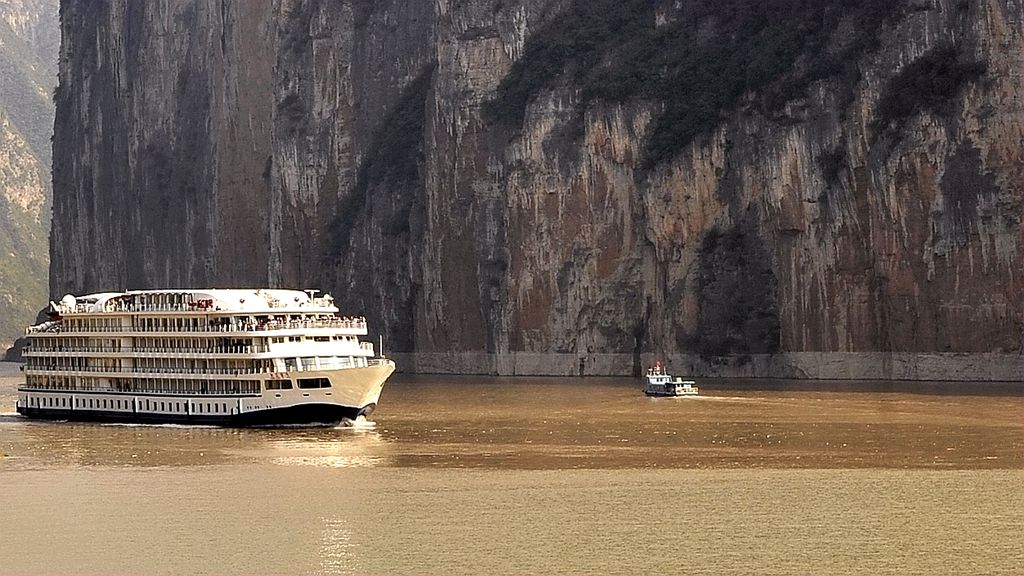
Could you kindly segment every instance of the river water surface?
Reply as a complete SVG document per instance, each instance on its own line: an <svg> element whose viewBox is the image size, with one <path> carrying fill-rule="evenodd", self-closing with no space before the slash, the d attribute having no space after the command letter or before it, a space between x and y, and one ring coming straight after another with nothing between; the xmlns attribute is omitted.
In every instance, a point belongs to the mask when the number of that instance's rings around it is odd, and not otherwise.
<svg viewBox="0 0 1024 576"><path fill-rule="evenodd" d="M564 379L461 377L398 377L386 387L372 427L325 429L233 429L32 422L13 415L19 374L11 363L0 367L0 574L1024 574L1024 395L1014 386L962 394L947 385L706 381L698 399L649 399L634 380L602 378Z"/></svg>

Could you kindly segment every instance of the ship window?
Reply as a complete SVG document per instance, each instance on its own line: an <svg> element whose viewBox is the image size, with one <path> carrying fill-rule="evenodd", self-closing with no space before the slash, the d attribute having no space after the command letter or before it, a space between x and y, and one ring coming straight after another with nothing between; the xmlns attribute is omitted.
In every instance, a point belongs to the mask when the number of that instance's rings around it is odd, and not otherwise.
<svg viewBox="0 0 1024 576"><path fill-rule="evenodd" d="M272 390L291 389L292 385L291 380L285 379L281 380L267 380L265 384L267 390Z"/></svg>
<svg viewBox="0 0 1024 576"><path fill-rule="evenodd" d="M298 385L300 389L328 388L332 387L328 378L302 378L298 380Z"/></svg>
<svg viewBox="0 0 1024 576"><path fill-rule="evenodd" d="M330 337L322 336L316 336L318 337L314 337L314 341L319 342L328 342L330 341Z"/></svg>
<svg viewBox="0 0 1024 576"><path fill-rule="evenodd" d="M289 340L293 342L300 342L302 341L302 337L300 336L293 336L289 337Z"/></svg>

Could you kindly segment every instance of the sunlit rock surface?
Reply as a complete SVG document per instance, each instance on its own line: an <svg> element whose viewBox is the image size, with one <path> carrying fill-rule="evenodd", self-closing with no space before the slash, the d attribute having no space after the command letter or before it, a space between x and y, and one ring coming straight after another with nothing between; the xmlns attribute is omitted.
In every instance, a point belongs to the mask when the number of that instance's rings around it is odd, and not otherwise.
<svg viewBox="0 0 1024 576"><path fill-rule="evenodd" d="M483 111L511 70L552 22L571 21L574 2L553 0L387 1L251 0L81 3L65 0L56 123L51 293L165 286L283 286L324 288L383 332L388 349L408 353L409 365L467 365L498 373L544 372L545 358L558 358L558 373L625 373L654 356L693 358L713 372L711 357L728 354L741 374L773 357L769 371L829 377L866 361L881 378L908 373L905 353L1018 353L1022 340L1021 213L1024 196L1024 5L1014 0L901 2L841 78L824 74L768 112L753 93L720 111L714 124L673 153L646 166L652 128L670 100L637 96L618 102L587 100L569 71L531 91L520 123L497 122ZM965 68L946 98L885 123L878 108L900 110L890 91L931 73L924 63L950 45ZM684 3L664 3L653 17L662 26L685 16ZM861 32L840 22L826 46L851 46ZM817 352L846 354L841 370Z"/></svg>
<svg viewBox="0 0 1024 576"><path fill-rule="evenodd" d="M2 0L0 4L0 350L20 335L46 301L48 260L47 235L50 217L51 179L50 173L53 114L52 92L57 80L57 54L59 41L58 0Z"/></svg>

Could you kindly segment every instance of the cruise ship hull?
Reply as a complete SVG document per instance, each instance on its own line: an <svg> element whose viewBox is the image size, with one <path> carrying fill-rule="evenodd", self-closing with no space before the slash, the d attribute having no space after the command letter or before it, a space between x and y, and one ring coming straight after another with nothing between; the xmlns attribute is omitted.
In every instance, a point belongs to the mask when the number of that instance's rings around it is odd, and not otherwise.
<svg viewBox="0 0 1024 576"><path fill-rule="evenodd" d="M219 416L215 415L142 413L128 414L113 411L28 408L23 409L19 407L18 412L29 418L64 421L113 423L203 425L233 427L284 426L334 426L345 420L354 420L362 415L368 415L376 406L370 405L360 408L320 403L256 410L247 413Z"/></svg>
<svg viewBox="0 0 1024 576"><path fill-rule="evenodd" d="M236 427L269 426L334 426L346 419L354 420L360 416L368 416L376 407L384 382L395 369L391 361L382 361L373 366L336 370L295 372L290 374L292 383L308 379L326 378L332 383L329 387L306 389L297 387L283 390L267 390L258 395L236 396L193 396L104 392L74 393L21 388L17 411L26 417L43 419L90 422L160 424L208 425Z"/></svg>

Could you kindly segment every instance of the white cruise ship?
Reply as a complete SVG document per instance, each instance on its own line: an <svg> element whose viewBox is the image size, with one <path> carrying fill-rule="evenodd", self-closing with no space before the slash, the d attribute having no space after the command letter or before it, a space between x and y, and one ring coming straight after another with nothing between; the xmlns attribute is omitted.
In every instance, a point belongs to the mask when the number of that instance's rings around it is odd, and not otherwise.
<svg viewBox="0 0 1024 576"><path fill-rule="evenodd" d="M29 417L92 421L205 424L233 426L274 425L331 425L370 414L376 407L384 382L396 367L392 361L375 355L372 343L358 341L368 333L365 319L340 317L331 296L314 297L315 291L254 289L159 290L70 296L51 304L50 321L26 329L29 342L24 353L25 385L19 389L17 412Z"/></svg>

